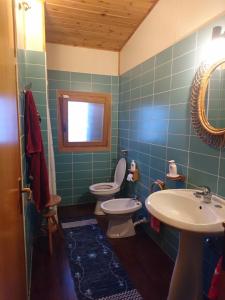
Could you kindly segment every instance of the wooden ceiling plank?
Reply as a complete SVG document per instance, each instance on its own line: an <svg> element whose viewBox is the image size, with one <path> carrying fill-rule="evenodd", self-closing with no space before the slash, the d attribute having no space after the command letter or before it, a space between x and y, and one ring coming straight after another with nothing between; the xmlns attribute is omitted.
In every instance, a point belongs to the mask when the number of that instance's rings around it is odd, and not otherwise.
<svg viewBox="0 0 225 300"><path fill-rule="evenodd" d="M50 11L46 12L46 22L53 20L54 22L54 18L63 20L66 22L77 23L75 22L89 23L106 26L112 25L121 28L121 27L126 29L129 28L135 28L135 23L130 21L126 21L119 19L113 22L111 21L110 23L108 19L104 17L94 18L88 17L85 15L77 14L69 15L64 12L60 11L54 11L48 12Z"/></svg>
<svg viewBox="0 0 225 300"><path fill-rule="evenodd" d="M143 8L141 9L135 6L132 6L124 4L123 3L118 6L118 5L113 7L112 5L107 7L103 6L90 4L78 3L72 0L63 0L65 1L59 0L47 0L47 5L56 5L60 7L66 7L83 11L93 12L100 13L105 13L109 15L121 16L130 17L130 16L140 18L143 16ZM149 2L147 6L146 4L145 10L149 9L152 5L153 4Z"/></svg>
<svg viewBox="0 0 225 300"><path fill-rule="evenodd" d="M63 3L71 3L71 6L75 7L76 6L84 8L90 7L91 8L95 8L108 9L117 10L126 9L130 11L139 11L141 10L142 12L155 3L155 0L143 2L143 0L133 1L128 0L128 1L123 0L117 1L97 1L91 0L91 1L75 0L63 0ZM48 5L49 3L62 4L62 1L58 0L46 0L46 4Z"/></svg>
<svg viewBox="0 0 225 300"><path fill-rule="evenodd" d="M112 42L107 40L103 41L99 41L99 39L88 40L84 39L78 39L74 37L75 38L64 39L63 36L55 35L57 36L53 36L53 38L49 40L49 43L57 43L59 40L62 41L62 44L70 45L72 44L81 47L84 45L85 45L89 48L93 47L93 45L97 46L98 44L102 48L105 46L107 46L107 50L117 50L117 52L120 46L121 48L121 43L115 42L115 40L112 44Z"/></svg>
<svg viewBox="0 0 225 300"><path fill-rule="evenodd" d="M54 7L55 8L50 7L47 9L46 16L47 18L55 15L59 15L67 17L74 19L75 17L78 21L79 19L84 20L101 23L104 24L109 24L114 23L123 25L125 24L136 25L136 23L132 18L132 20L128 18L128 19L117 17L108 16L100 14L96 14L88 13L82 14L76 11L72 11L69 9Z"/></svg>
<svg viewBox="0 0 225 300"><path fill-rule="evenodd" d="M111 34L105 35L104 35L90 31L81 31L75 30L77 31L69 30L65 30L64 28L60 30L60 28L59 27L57 31L51 30L49 30L45 31L49 34L58 34L64 36L76 36L76 38L80 37L82 39L97 39L97 38L101 40L111 40L111 42L116 41L123 41L124 39L122 36L118 35L116 36Z"/></svg>
<svg viewBox="0 0 225 300"><path fill-rule="evenodd" d="M56 6L55 8L51 8L47 10L46 14L46 18L51 18L51 16L59 16L72 19L70 20L79 20L95 22L103 24L117 24L121 26L126 25L136 26L136 22L130 19L127 19L116 17L107 16L99 14L100 15L95 15L87 13L85 14L81 14L75 11L71 12L71 10L67 9L58 9Z"/></svg>
<svg viewBox="0 0 225 300"><path fill-rule="evenodd" d="M132 15L128 12L124 11L119 14L113 14L113 12L103 10L95 11L80 9L76 7L70 7L63 5L48 4L48 9L51 8L56 10L60 10L64 11L69 10L69 13L70 15L76 13L80 15L82 14L84 15L88 14L95 18L96 17L104 17L109 18L109 17L117 19L123 19L127 20L131 19L135 22L139 22L137 21L140 20L141 16L140 13L138 16L134 15Z"/></svg>
<svg viewBox="0 0 225 300"><path fill-rule="evenodd" d="M85 31L90 31L97 32L100 34L107 34L111 33L114 34L118 34L118 32L122 32L122 35L125 37L132 32L132 28L121 29L119 26L106 26L100 25L93 23L84 24L76 23L71 24L70 22L60 21L55 20L53 21L47 21L46 24L47 28L51 28L55 31L59 29L59 28L63 28L67 29Z"/></svg>
<svg viewBox="0 0 225 300"><path fill-rule="evenodd" d="M46 23L47 27L49 26L53 26L59 24L62 26L78 26L86 28L87 27L93 26L96 28L100 28L98 29L104 28L108 30L112 30L114 31L121 30L121 25L115 24L103 24L101 23L81 20L77 20L73 18L65 18L62 16L60 16L56 15L58 16L53 16L50 18L46 18ZM125 32L130 32L133 28L133 26L129 25L125 24L127 25L123 25L122 30Z"/></svg>
<svg viewBox="0 0 225 300"><path fill-rule="evenodd" d="M138 26L157 2L159 0L74 0L46 0L46 34L47 42L78 46L92 48L115 51L119 51L134 32Z"/></svg>
<svg viewBox="0 0 225 300"><path fill-rule="evenodd" d="M81 0L70 0L73 4L74 6L77 5L101 7L103 8L122 9L138 10L142 9L142 10L146 9L157 1L154 0L133 0L135 1L129 0L107 0L109 1L101 0L91 0L87 1ZM54 1L55 0L46 0L47 3Z"/></svg>
<svg viewBox="0 0 225 300"><path fill-rule="evenodd" d="M120 34L108 32L108 33L105 32L101 32L93 30L89 30L77 29L73 30L72 28L64 28L61 31L59 25L56 30L54 29L47 31L49 32L56 33L58 32L65 35L75 35L80 36L87 35L91 36L89 37L90 39L92 34L94 37L98 37L100 39L104 39L106 35L108 39L124 41L124 37L125 39L127 35L121 32Z"/></svg>
<svg viewBox="0 0 225 300"><path fill-rule="evenodd" d="M101 42L97 39L87 41L74 38L66 38L66 39L61 35L62 36L56 35L58 36L53 36L52 39L49 39L49 43L53 43L67 45L71 45L77 47L84 47L98 49L114 51L118 51L120 49L121 45L121 43L115 42L112 45L112 42L107 41L103 41Z"/></svg>

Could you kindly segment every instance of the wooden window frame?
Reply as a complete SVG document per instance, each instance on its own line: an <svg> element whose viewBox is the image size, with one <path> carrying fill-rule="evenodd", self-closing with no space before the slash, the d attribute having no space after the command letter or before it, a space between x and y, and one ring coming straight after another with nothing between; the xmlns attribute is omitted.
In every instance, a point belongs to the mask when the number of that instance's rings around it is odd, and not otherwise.
<svg viewBox="0 0 225 300"><path fill-rule="evenodd" d="M111 148L111 94L102 93L82 92L75 91L59 90L57 93L57 113L58 139L59 151L64 152L86 152L109 151ZM84 142L68 142L68 101L72 100L81 102L98 103L104 104L103 130L103 137L102 141Z"/></svg>

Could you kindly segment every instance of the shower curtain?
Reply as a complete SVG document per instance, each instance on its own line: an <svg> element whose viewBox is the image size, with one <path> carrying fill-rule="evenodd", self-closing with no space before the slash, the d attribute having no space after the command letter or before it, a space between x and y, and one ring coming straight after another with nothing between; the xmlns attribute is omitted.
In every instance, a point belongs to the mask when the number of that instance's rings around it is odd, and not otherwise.
<svg viewBox="0 0 225 300"><path fill-rule="evenodd" d="M48 94L46 91L46 107L47 125L47 129L48 149L48 167L49 183L49 187L50 195L55 195L57 194L56 185L56 180L55 165L54 152L52 134L51 125L49 109L48 100ZM52 207L56 212L56 220L58 223L58 217L57 206Z"/></svg>
<svg viewBox="0 0 225 300"><path fill-rule="evenodd" d="M50 118L48 102L47 100L47 105L46 109L47 115L47 128L48 146L48 162L49 180L49 186L50 194L55 195L56 195L56 182L55 167L54 152L52 135Z"/></svg>
<svg viewBox="0 0 225 300"><path fill-rule="evenodd" d="M52 134L51 125L49 109L48 96L48 86L46 83L46 107L47 125L47 129L48 149L48 163L49 183L49 187L50 193L51 195L55 195L57 194L56 185L56 180L55 165L54 152ZM47 74L47 67L46 52L45 54L45 62L46 60L45 69L45 76L46 80L48 79Z"/></svg>

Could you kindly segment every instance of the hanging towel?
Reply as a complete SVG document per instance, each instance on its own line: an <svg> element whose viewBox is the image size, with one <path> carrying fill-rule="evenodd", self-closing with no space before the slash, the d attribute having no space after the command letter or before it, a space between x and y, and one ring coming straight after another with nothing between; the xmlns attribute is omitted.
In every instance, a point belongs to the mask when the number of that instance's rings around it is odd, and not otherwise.
<svg viewBox="0 0 225 300"><path fill-rule="evenodd" d="M151 215L151 219L150 224L152 229L158 233L160 232L160 221L155 217Z"/></svg>
<svg viewBox="0 0 225 300"><path fill-rule="evenodd" d="M222 223L222 224L224 228L224 232L223 245L223 252L221 266L220 280L219 285L219 291L218 300L224 300L225 298L225 288L224 290L225 284L225 222Z"/></svg>
<svg viewBox="0 0 225 300"><path fill-rule="evenodd" d="M150 220L150 225L152 229L158 233L160 233L160 226L161 222L155 217L151 215ZM165 187L165 183L159 179L155 180L157 181L154 181L151 187L151 193L154 193L156 191L155 188L155 187L159 188L156 190L163 190Z"/></svg>
<svg viewBox="0 0 225 300"><path fill-rule="evenodd" d="M219 287L222 265L222 257L220 257L220 258L215 269L211 282L211 285L208 294L208 298L211 300L217 300L219 295Z"/></svg>
<svg viewBox="0 0 225 300"><path fill-rule="evenodd" d="M45 158L40 126L38 114L31 90L27 91L25 95L25 111L24 115L25 125L25 150L28 163L28 174L31 181L31 186L33 197L34 202L36 207L39 212L43 209L50 200L48 173Z"/></svg>

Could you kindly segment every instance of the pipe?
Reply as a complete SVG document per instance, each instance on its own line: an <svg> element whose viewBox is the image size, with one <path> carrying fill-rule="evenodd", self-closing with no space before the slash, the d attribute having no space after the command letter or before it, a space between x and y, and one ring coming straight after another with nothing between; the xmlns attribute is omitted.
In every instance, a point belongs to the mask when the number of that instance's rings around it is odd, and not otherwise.
<svg viewBox="0 0 225 300"><path fill-rule="evenodd" d="M148 222L147 218L143 217L143 218L133 223L134 227L137 225L144 223L148 223L149 221Z"/></svg>
<svg viewBox="0 0 225 300"><path fill-rule="evenodd" d="M151 188L151 193L153 193L153 188L155 185L159 187L160 190L164 190L165 188L165 183L162 181L158 179L152 183Z"/></svg>

